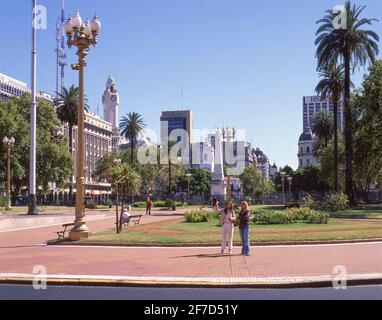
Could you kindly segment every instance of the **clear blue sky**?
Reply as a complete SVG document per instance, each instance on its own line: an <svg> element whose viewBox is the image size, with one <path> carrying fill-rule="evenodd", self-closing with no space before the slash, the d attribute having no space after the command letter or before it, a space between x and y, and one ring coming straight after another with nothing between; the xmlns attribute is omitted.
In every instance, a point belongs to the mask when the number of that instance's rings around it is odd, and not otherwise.
<svg viewBox="0 0 382 320"><path fill-rule="evenodd" d="M79 9L83 17L97 13L103 24L98 47L91 50L87 61L86 90L93 112L99 103L102 109L101 98L108 75L111 71L117 82L121 98L121 115L131 111L141 112L150 128L159 131L159 118L161 111L179 109L181 105L181 90L184 89L184 108L190 108L194 114L194 127L212 129L216 126L231 125L246 130L247 140L267 153L270 158L280 166L286 164L297 167L297 141L302 129L302 96L313 94L317 80L314 41L317 21L326 10L342 2L335 0L292 0L288 1L228 0L65 0L67 14ZM0 71L30 84L30 1L24 0L3 1L0 13ZM38 4L46 5L48 12L48 30L38 32L38 89L50 92L55 91L55 53L54 28L59 10L60 0L38 0ZM382 2L378 0L356 0L357 4L368 5L364 15L382 20ZM77 84L77 74L68 68L66 72L66 85ZM73 48L68 57L68 62L73 64L76 60ZM382 22L377 22L373 28L381 35ZM363 73L363 69L357 72L355 83L359 83Z"/></svg>

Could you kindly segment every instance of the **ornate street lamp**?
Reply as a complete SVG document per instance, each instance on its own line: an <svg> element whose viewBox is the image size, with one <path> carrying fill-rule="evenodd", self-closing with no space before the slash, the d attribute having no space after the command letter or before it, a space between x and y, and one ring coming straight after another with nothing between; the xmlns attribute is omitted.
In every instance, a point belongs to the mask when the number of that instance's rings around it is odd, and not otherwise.
<svg viewBox="0 0 382 320"><path fill-rule="evenodd" d="M97 46L97 37L102 25L96 16L95 16L91 23L88 19L84 24L78 10L73 18L70 17L65 25L65 30L67 34L67 44L70 49L73 46L78 47L77 54L79 60L78 64L73 64L71 69L79 71L79 96L77 142L76 163L76 194L75 227L69 232L70 239L76 241L88 237L89 231L85 219L84 194L86 180L84 171L85 163L84 132L84 68L86 65L85 59L89 52L90 46Z"/></svg>
<svg viewBox="0 0 382 320"><path fill-rule="evenodd" d="M287 173L283 171L281 172L280 172L282 183L282 201L284 205L285 202L285 178Z"/></svg>
<svg viewBox="0 0 382 320"><path fill-rule="evenodd" d="M288 201L292 202L292 193L291 195L292 190L292 188L291 190L293 178L290 176L287 177L287 178L289 185L289 196L290 200Z"/></svg>
<svg viewBox="0 0 382 320"><path fill-rule="evenodd" d="M6 148L7 154L6 152L7 164L7 187L6 192L7 196L6 205L6 210L10 210L11 208L11 168L10 163L11 151L14 147L15 143L15 139L13 137L9 138L5 137L3 140L4 147Z"/></svg>

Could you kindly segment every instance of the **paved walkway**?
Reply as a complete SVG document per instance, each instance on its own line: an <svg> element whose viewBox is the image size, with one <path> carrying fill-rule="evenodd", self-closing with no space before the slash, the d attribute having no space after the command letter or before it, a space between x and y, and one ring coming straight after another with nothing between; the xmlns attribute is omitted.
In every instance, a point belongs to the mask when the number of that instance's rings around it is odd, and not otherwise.
<svg viewBox="0 0 382 320"><path fill-rule="evenodd" d="M166 283L171 282L209 283L213 284L288 283L320 281L331 281L334 266L345 266L350 279L371 278L382 278L382 243L302 246L280 246L252 248L252 254L249 258L238 255L240 248L235 248L233 256L220 256L218 248L138 248L63 246L45 246L46 241L55 238L55 232L59 229L56 225L16 231L0 232L0 277L27 277L33 273L33 268L38 264L46 267L49 275L53 278L70 279L75 282L86 277L89 282L102 280L109 281L146 281ZM110 212L102 219L88 222L90 229L95 232L114 228L114 215ZM150 217L144 216L142 223L149 223L174 218L171 212L156 212Z"/></svg>

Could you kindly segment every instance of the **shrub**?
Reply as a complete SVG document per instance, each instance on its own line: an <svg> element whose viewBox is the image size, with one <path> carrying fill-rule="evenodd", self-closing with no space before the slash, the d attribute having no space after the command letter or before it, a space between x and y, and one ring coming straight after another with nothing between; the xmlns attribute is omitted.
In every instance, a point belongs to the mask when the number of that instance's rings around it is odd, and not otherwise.
<svg viewBox="0 0 382 320"><path fill-rule="evenodd" d="M144 201L138 201L140 202L135 202L133 206L135 208L146 208L146 202Z"/></svg>
<svg viewBox="0 0 382 320"><path fill-rule="evenodd" d="M197 223L208 222L210 217L210 212L194 210L194 211L187 212L185 216L185 221L189 223Z"/></svg>
<svg viewBox="0 0 382 320"><path fill-rule="evenodd" d="M317 212L315 211L308 215L305 222L311 224L327 224L329 221L329 214L321 212Z"/></svg>
<svg viewBox="0 0 382 320"><path fill-rule="evenodd" d="M93 203L88 203L86 206L87 209L94 210L98 208L97 204Z"/></svg>
<svg viewBox="0 0 382 320"><path fill-rule="evenodd" d="M348 198L345 194L341 193L335 193L328 196L327 195L326 201L326 205L327 209L331 212L337 212L346 210L348 207L348 202L349 204Z"/></svg>
<svg viewBox="0 0 382 320"><path fill-rule="evenodd" d="M302 207L312 209L314 209L315 204L313 198L312 199L311 195L309 195L305 197L302 200L303 204L302 202Z"/></svg>
<svg viewBox="0 0 382 320"><path fill-rule="evenodd" d="M108 200L105 202L105 206L109 206L107 207L111 208L113 207L113 203L112 200L108 199L110 200Z"/></svg>
<svg viewBox="0 0 382 320"><path fill-rule="evenodd" d="M322 212L318 212L308 208L290 208L283 211L279 211L261 210L255 213L255 223L260 224L268 225L277 224L290 224L300 222L300 223L319 224L327 224L329 220L329 214Z"/></svg>
<svg viewBox="0 0 382 320"><path fill-rule="evenodd" d="M303 208L290 208L283 211L290 217L291 221L296 222L302 222L306 221L307 217L314 212L312 209L305 207L301 207Z"/></svg>
<svg viewBox="0 0 382 320"><path fill-rule="evenodd" d="M291 218L286 212L273 210L274 211L268 210L260 210L255 213L255 220L254 218L255 223L260 224L270 225L273 224L289 224L293 222Z"/></svg>

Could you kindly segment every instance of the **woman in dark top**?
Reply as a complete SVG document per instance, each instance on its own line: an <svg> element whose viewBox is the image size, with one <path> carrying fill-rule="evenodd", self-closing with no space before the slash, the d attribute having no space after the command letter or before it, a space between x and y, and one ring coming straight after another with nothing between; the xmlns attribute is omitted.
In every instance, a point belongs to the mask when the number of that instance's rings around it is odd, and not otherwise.
<svg viewBox="0 0 382 320"><path fill-rule="evenodd" d="M241 239L243 245L242 252L243 255L248 256L250 255L250 221L251 215L249 209L248 203L244 201L244 202L241 203L241 209L240 211L238 221L239 219L239 231Z"/></svg>

